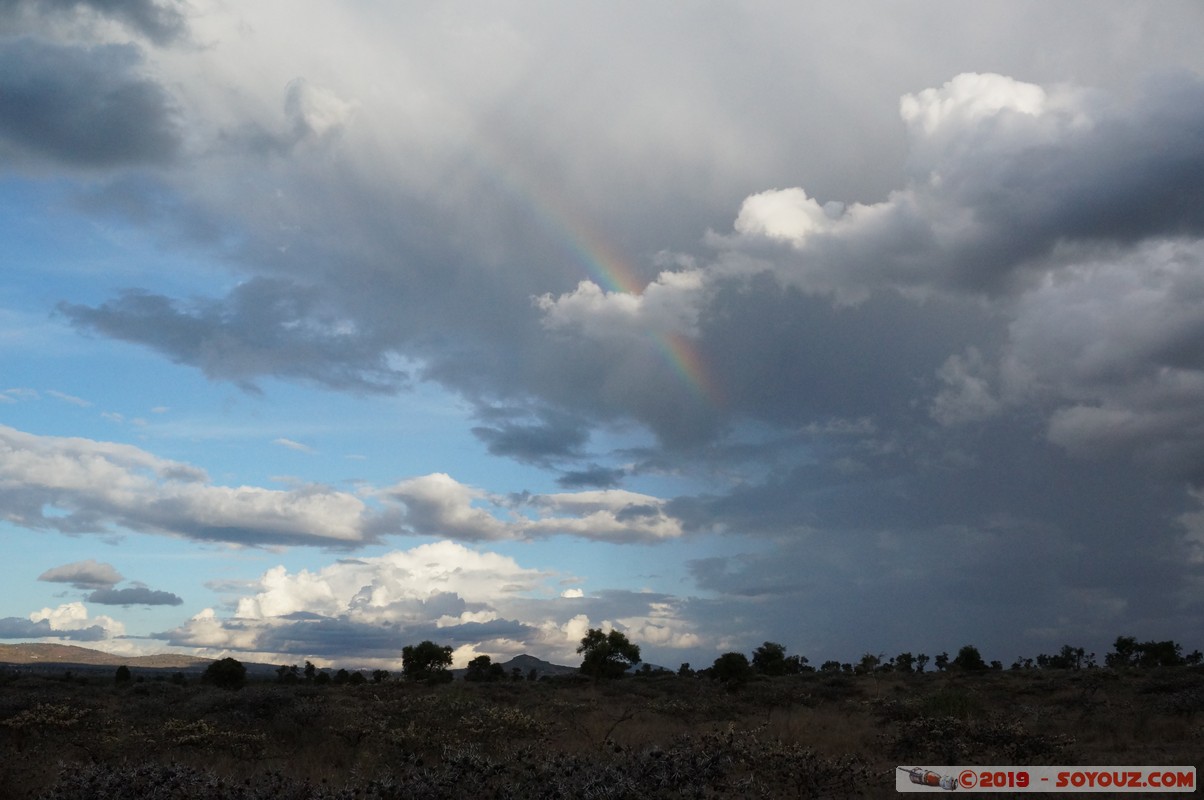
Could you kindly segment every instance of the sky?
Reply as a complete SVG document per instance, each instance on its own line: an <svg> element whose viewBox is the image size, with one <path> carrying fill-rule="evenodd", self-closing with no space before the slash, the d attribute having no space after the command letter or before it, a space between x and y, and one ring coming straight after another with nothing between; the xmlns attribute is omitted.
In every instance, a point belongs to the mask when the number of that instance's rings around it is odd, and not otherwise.
<svg viewBox="0 0 1204 800"><path fill-rule="evenodd" d="M570 666L588 628L621 629L653 664L701 666L772 640L816 663L877 654L953 652L967 643L1005 664L1072 644L1103 655L1120 634L1204 647L1204 268L1204 6L1195 1L646 3L131 0L0 0L0 642L66 642L128 655L175 652L266 662L398 668L402 647L428 639L454 647L455 663L527 653Z"/></svg>

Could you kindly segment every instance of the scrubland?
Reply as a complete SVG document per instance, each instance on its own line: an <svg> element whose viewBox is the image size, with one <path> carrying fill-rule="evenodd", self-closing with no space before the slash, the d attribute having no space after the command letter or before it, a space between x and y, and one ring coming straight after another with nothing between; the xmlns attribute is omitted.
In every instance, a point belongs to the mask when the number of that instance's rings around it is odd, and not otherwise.
<svg viewBox="0 0 1204 800"><path fill-rule="evenodd" d="M1204 751L1204 670L1188 667L1136 670L1087 669L853 675L812 673L754 680L734 688L706 678L664 676L595 683L579 679L429 685L392 681L346 685L250 683L237 692L146 674L120 686L101 674L82 679L8 674L0 679L0 797L54 800L237 798L241 800L381 800L454 797L538 798L893 797L896 765L1196 765Z"/></svg>

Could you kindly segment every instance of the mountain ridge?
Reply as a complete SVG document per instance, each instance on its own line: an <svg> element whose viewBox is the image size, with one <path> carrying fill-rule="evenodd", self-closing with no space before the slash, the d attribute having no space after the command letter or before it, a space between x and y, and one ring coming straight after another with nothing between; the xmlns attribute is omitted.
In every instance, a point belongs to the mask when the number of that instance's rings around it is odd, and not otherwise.
<svg viewBox="0 0 1204 800"><path fill-rule="evenodd" d="M0 665L47 668L58 667L113 667L124 666L147 669L201 670L216 659L170 653L136 656L124 656L82 646L51 643L17 643L13 644L0 644ZM508 676L513 669L519 669L524 678L534 669L538 677L574 674L577 668L552 663L527 654L521 654L501 663ZM244 663L254 673L276 670L277 665ZM456 669L451 672L461 678L467 669ZM338 664L323 669L331 670L338 669Z"/></svg>
<svg viewBox="0 0 1204 800"><path fill-rule="evenodd" d="M109 666L123 666L163 669L200 669L215 660L184 654L159 654L139 656L124 656L81 646L50 643L19 643L15 644L0 644L0 663L17 666L73 665L102 667Z"/></svg>

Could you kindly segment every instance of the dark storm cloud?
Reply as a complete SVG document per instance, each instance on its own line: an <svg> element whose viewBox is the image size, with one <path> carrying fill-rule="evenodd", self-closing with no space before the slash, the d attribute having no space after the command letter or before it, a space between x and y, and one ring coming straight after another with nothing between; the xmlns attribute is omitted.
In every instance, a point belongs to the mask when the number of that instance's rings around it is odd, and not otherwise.
<svg viewBox="0 0 1204 800"><path fill-rule="evenodd" d="M596 464L590 464L586 469L564 472L557 480L557 484L566 489L571 489L591 487L596 488L614 488L619 486L626 474L625 469L610 468Z"/></svg>
<svg viewBox="0 0 1204 800"><path fill-rule="evenodd" d="M833 306L829 301L780 284L771 275L761 274L744 281L725 281L717 287L704 313L702 348L724 384L724 397L741 413L778 424L803 425L835 419L853 420L869 416L907 414L921 382L929 379L949 354L950 341L989 347L1002 330L1001 322L978 309L954 302L934 299L920 307L895 292L877 292L857 306Z"/></svg>
<svg viewBox="0 0 1204 800"><path fill-rule="evenodd" d="M486 445L489 452L495 455L510 457L519 461L538 464L552 461L579 457L588 439L588 426L580 419L556 412L541 414L543 418L533 423L503 419L493 426L474 427L471 432Z"/></svg>
<svg viewBox="0 0 1204 800"><path fill-rule="evenodd" d="M86 599L89 602L105 605L119 605L123 606L138 605L164 605L177 606L182 604L183 600L178 596L170 592L159 590L154 590L144 587L132 587L120 589L99 589L91 593Z"/></svg>
<svg viewBox="0 0 1204 800"><path fill-rule="evenodd" d="M1115 2L1090 15L1055 7L991 5L998 28L948 2L892 13L856 5L655 21L609 13L584 25L578 8L521 19L486 71L458 70L455 43L420 26L388 43L438 78L397 76L395 109L375 89L380 71L339 74L340 92L277 74L275 113L223 121L223 130L263 130L259 144L231 137L182 171L174 188L189 199L166 214L204 221L248 283L212 300L180 301L155 288L88 308L78 298L61 308L79 329L145 345L212 378L250 386L267 375L351 391L393 391L405 384L393 356L480 408L477 436L491 452L542 466L587 458L596 465L561 476L578 485L613 485L625 474L714 481L711 493L657 506L642 500L613 512L633 524L665 511L689 532L749 537L744 555L697 562L693 578L713 596L675 605L715 642L735 630L766 638L821 637L833 648L954 648L967 641L1062 643L1077 631L1100 639L1184 621L1200 574L1185 545L1183 516L1199 506L1183 488L1204 462L1204 354L1199 346L1204 222L1204 81L1185 73L1138 83L1139 69L1200 64L1198 4L1155 11ZM445 479L407 484L406 513L412 532L479 541L506 537L507 528L472 504L490 496ZM627 453L586 452L592 430L633 431L632 421L657 436L629 472ZM647 613L649 598L604 594L574 600L594 621ZM607 291L624 265L638 283L672 272L640 293ZM1058 84L1080 74L1108 91ZM251 525L233 539L266 540ZM491 418L491 408L538 410ZM966 73L988 67L1015 76Z"/></svg>
<svg viewBox="0 0 1204 800"><path fill-rule="evenodd" d="M1117 462L1079 462L1042 438L1038 427L999 420L976 430L899 439L906 452L885 445L876 434L829 446L822 459L719 496L676 501L670 509L688 523L718 524L731 533L765 537L765 546L737 556L699 559L689 565L698 587L733 605L693 601L686 612L702 628L720 636L742 618L748 648L775 630L801 647L823 642L824 657L855 658L862 648L938 651L970 642L991 643L993 657L1009 660L1036 646L1050 652L1068 641L1101 648L1125 630L1150 629L1169 636L1190 626L1192 585L1201 578L1183 529L1172 520L1192 504L1179 488Z"/></svg>
<svg viewBox="0 0 1204 800"><path fill-rule="evenodd" d="M340 178L319 165L306 180L336 182L315 196L315 209L292 208L300 222L311 213L330 217L321 229L292 224L290 269L314 282L305 285L257 277L223 298L184 304L159 295L134 292L96 308L63 306L68 316L83 328L148 345L215 378L251 385L262 374L354 390L393 390L405 380L388 362L394 350L422 361L422 374L490 407L490 397L539 398L546 407L601 422L634 417L673 447L693 446L724 434L731 420L750 417L778 424L886 413L915 404L947 359L973 347L993 363L1004 348L1011 308L1004 303L984 310L980 293L1023 292L1035 276L1055 272L1070 246L1129 247L1142 240L1204 230L1196 197L1204 155L1198 136L1201 82L1181 76L1154 81L1140 99L1128 104L1069 89L1048 89L1042 114L974 111L960 77L927 102L935 109L960 101L974 112L939 115L929 131L922 113L912 119L912 182L879 204L833 211L808 235L775 234L752 205L742 212L737 235L715 239L718 264L702 267L709 284L693 305L698 314L696 346L723 403L701 397L668 366L657 334L611 328L607 335L541 327L529 299L552 274L530 271L502 276L471 262L479 230L456 236L454 247L439 252L437 231L453 231L460 223L456 213L420 215L427 228L409 228L418 199L402 196L390 220L374 210L350 216L346 209L389 208L378 188L338 186ZM533 461L580 456L586 431L554 410L534 424L516 419L474 430L493 453ZM1017 95L1042 89L989 75L982 91ZM266 239L249 248L281 271L279 255ZM336 242L319 234L332 223L345 234ZM371 251L397 254L401 262L389 266ZM735 268L749 277L721 277ZM832 294L854 302L833 305ZM355 258L339 257L345 245Z"/></svg>
<svg viewBox="0 0 1204 800"><path fill-rule="evenodd" d="M51 18L70 19L84 12L116 21L159 45L169 44L184 37L187 31L187 23L182 4L173 0L158 3L153 0L0 0L0 15L19 13L34 17L44 15Z"/></svg>
<svg viewBox="0 0 1204 800"><path fill-rule="evenodd" d="M776 276L807 291L855 301L876 290L891 287L912 291L944 291L998 294L1021 290L1052 269L1056 250L1076 243L1130 245L1151 238L1204 234L1204 180L1204 80L1183 74L1149 80L1137 99L1127 102L1068 86L1043 88L997 75L962 74L938 88L906 96L902 107L911 145L909 182L879 203L823 206L799 189L767 192L748 198L736 224L739 237L713 240L777 264ZM790 245L774 253L771 242Z"/></svg>
<svg viewBox="0 0 1204 800"><path fill-rule="evenodd" d="M141 57L137 48L123 44L81 48L24 38L0 42L0 159L15 167L31 161L50 160L72 166L109 168L142 164L164 164L174 159L179 149L180 137L171 100L160 84L140 75Z"/></svg>
<svg viewBox="0 0 1204 800"><path fill-rule="evenodd" d="M254 279L234 289L226 304L200 300L186 306L161 295L132 291L96 308L61 303L59 309L75 326L116 338L150 345L176 362L197 367L211 378L231 381L253 389L255 379L264 376L300 379L340 390L378 392L395 390L405 382L406 374L389 366L388 354L374 338L360 332L354 324L325 307L319 291L276 280Z"/></svg>

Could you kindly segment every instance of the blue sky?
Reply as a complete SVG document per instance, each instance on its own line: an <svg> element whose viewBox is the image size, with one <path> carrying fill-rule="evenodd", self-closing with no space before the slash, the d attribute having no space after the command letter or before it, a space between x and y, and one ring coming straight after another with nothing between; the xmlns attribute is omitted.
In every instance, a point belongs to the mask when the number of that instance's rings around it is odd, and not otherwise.
<svg viewBox="0 0 1204 800"><path fill-rule="evenodd" d="M705 663L774 640L816 662L879 653L954 651L968 642L1003 662L1072 644L1103 653L1118 634L1194 642L1204 604L1204 303L1204 57L1197 46L1204 15L1198 3L877 3L666 6L516 2L502 4L119 2L13 2L0 6L0 561L0 641L65 641L128 654L176 651L263 661L397 667L402 646L430 638L454 646L457 661L529 653L566 664L589 626L623 629L655 664Z"/></svg>

